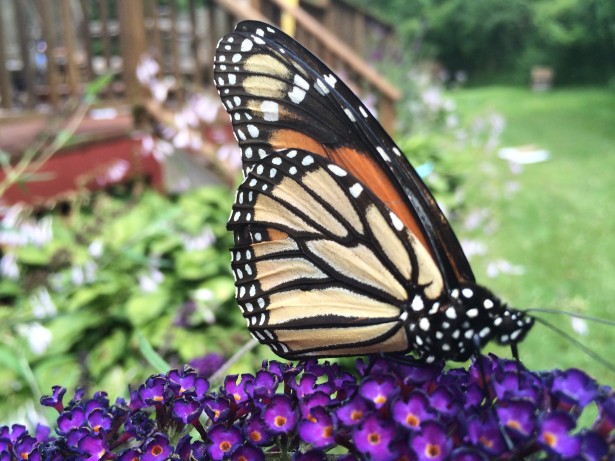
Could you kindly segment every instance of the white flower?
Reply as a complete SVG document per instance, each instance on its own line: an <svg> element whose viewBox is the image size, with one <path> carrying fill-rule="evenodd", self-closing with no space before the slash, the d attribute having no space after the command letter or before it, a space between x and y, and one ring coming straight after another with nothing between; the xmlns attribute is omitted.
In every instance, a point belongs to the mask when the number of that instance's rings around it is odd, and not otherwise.
<svg viewBox="0 0 615 461"><path fill-rule="evenodd" d="M217 99L205 94L195 94L189 99L188 104L191 108L197 117L207 124L209 124L215 121L220 105Z"/></svg>
<svg viewBox="0 0 615 461"><path fill-rule="evenodd" d="M173 144L176 148L181 149L188 147L190 143L190 135L188 131L186 130L181 130L177 132L172 141Z"/></svg>
<svg viewBox="0 0 615 461"><path fill-rule="evenodd" d="M151 293L155 291L158 287L164 280L164 274L157 269L153 267L150 272L146 274L141 274L138 276L139 282L139 287L143 293Z"/></svg>
<svg viewBox="0 0 615 461"><path fill-rule="evenodd" d="M205 228L200 235L194 236L183 235L182 239L184 244L184 248L188 251L196 251L203 250L211 246L215 241L215 236L213 232L210 228Z"/></svg>
<svg viewBox="0 0 615 461"><path fill-rule="evenodd" d="M150 84L152 80L156 78L156 74L158 73L160 68L158 62L149 55L145 55L141 57L141 58L136 70L136 74L138 79L141 83L145 85Z"/></svg>
<svg viewBox="0 0 615 461"><path fill-rule="evenodd" d="M586 336L588 333L588 327L587 322L583 319L576 317L572 317L571 320L571 325L573 330L578 334L582 336Z"/></svg>
<svg viewBox="0 0 615 461"><path fill-rule="evenodd" d="M55 315L57 312L57 308L54 303L47 288L43 287L37 290L37 292L30 296L30 303L32 307L32 312L34 317L39 319Z"/></svg>
<svg viewBox="0 0 615 461"><path fill-rule="evenodd" d="M0 260L0 275L5 278L13 280L19 279L20 272L17 263L17 258L15 254L11 252L7 252Z"/></svg>
<svg viewBox="0 0 615 461"><path fill-rule="evenodd" d="M129 170L130 166L129 162L123 159L120 159L115 162L107 169L106 176L107 181L112 182L117 182L121 180L126 174Z"/></svg>
<svg viewBox="0 0 615 461"><path fill-rule="evenodd" d="M519 265L514 265L508 261L504 260L497 260L488 264L487 269L487 277L494 278L500 274L517 275L524 275L525 271L524 267Z"/></svg>
<svg viewBox="0 0 615 461"><path fill-rule="evenodd" d="M214 295L212 291L209 289L204 288L200 288L194 291L192 296L195 301L206 302L208 302L214 299Z"/></svg>
<svg viewBox="0 0 615 461"><path fill-rule="evenodd" d="M103 255L104 245L103 240L97 239L93 241L92 241L88 247L88 253L94 258L98 258Z"/></svg>
<svg viewBox="0 0 615 461"><path fill-rule="evenodd" d="M487 247L484 242L482 242L475 240L462 240L461 242L462 248L466 257L470 258L475 255L485 255L487 252Z"/></svg>
<svg viewBox="0 0 615 461"><path fill-rule="evenodd" d="M34 323L18 325L17 332L23 337L25 337L32 352L36 355L41 355L47 350L52 340L52 335L51 331L39 323L35 322Z"/></svg>

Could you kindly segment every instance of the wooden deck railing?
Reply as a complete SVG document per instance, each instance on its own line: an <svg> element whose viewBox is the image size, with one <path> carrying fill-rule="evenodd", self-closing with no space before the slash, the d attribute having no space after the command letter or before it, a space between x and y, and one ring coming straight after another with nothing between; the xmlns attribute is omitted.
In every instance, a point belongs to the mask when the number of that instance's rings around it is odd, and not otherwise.
<svg viewBox="0 0 615 461"><path fill-rule="evenodd" d="M357 88L371 92L377 97L379 116L386 128L392 128L394 117L394 102L400 98L399 91L367 65L360 53L365 53L367 30L377 21L363 12L349 7L343 0L330 0L321 9L316 2L305 3L311 14L300 8L290 7L282 0L252 0L248 3L235 0L193 0L160 2L156 0L115 1L99 0L0 0L0 110L0 116L37 108L42 102L56 108L65 97L81 94L86 83L103 74L110 73L114 75L113 83L105 94L106 98L135 103L140 99L142 90L135 77L136 64L143 52L150 52L161 64L163 74L176 78L180 90L184 81L209 85L215 44L221 36L231 30L237 21L245 19L258 19L279 25L282 15L294 19L296 37L347 79ZM385 38L391 35L383 24L376 24L376 28Z"/></svg>

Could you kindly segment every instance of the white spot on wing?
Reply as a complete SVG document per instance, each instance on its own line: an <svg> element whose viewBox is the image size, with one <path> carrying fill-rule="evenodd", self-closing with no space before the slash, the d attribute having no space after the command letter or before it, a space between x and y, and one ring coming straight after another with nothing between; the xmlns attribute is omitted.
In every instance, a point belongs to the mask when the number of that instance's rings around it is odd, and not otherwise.
<svg viewBox="0 0 615 461"><path fill-rule="evenodd" d="M314 159L312 156L308 155L304 157L301 163L305 166L308 166L314 163Z"/></svg>
<svg viewBox="0 0 615 461"><path fill-rule="evenodd" d="M430 323L428 319L425 317L423 317L419 322L419 328L424 331L429 331L430 327Z"/></svg>
<svg viewBox="0 0 615 461"><path fill-rule="evenodd" d="M354 185L349 188L349 190L352 196L356 198L360 195L363 190L363 188L359 183L355 183Z"/></svg>
<svg viewBox="0 0 615 461"><path fill-rule="evenodd" d="M339 166L332 164L327 167L331 172L337 176L342 177L346 176L347 174L347 172Z"/></svg>
<svg viewBox="0 0 615 461"><path fill-rule="evenodd" d="M331 74L325 76L325 80L330 86L334 88L337 82L337 80L335 76Z"/></svg>
<svg viewBox="0 0 615 461"><path fill-rule="evenodd" d="M390 162L390 158L386 152L381 146L377 146L377 150L383 160Z"/></svg>
<svg viewBox="0 0 615 461"><path fill-rule="evenodd" d="M247 52L251 50L253 46L253 42L251 40L247 39L246 39L242 42L241 47L241 51L243 52Z"/></svg>
<svg viewBox="0 0 615 461"><path fill-rule="evenodd" d="M316 82L315 87L318 92L323 96L329 93L329 89L324 82L320 79L319 78Z"/></svg>
<svg viewBox="0 0 615 461"><path fill-rule="evenodd" d="M356 122L356 120L351 110L347 108L345 108L344 111L351 122Z"/></svg>
<svg viewBox="0 0 615 461"><path fill-rule="evenodd" d="M277 102L268 100L264 100L261 104L260 108L263 113L264 120L273 122L278 121L279 117L279 106Z"/></svg>
<svg viewBox="0 0 615 461"><path fill-rule="evenodd" d="M247 127L249 133L252 138L257 138L259 135L259 128L254 125L249 124Z"/></svg>
<svg viewBox="0 0 615 461"><path fill-rule="evenodd" d="M388 213L390 214L391 221L396 230L401 231L403 231L402 230L404 226L401 220L392 212Z"/></svg>
<svg viewBox="0 0 615 461"><path fill-rule="evenodd" d="M299 87L306 91L309 90L309 85L307 81L301 76L297 73L294 78L294 84Z"/></svg>
<svg viewBox="0 0 615 461"><path fill-rule="evenodd" d="M424 303L421 297L419 296L415 296L411 302L411 306L414 311L420 311L424 309Z"/></svg>
<svg viewBox="0 0 615 461"><path fill-rule="evenodd" d="M292 91L288 93L288 95L292 102L296 104L300 104L303 100L305 98L306 92L306 91L296 86L294 86Z"/></svg>

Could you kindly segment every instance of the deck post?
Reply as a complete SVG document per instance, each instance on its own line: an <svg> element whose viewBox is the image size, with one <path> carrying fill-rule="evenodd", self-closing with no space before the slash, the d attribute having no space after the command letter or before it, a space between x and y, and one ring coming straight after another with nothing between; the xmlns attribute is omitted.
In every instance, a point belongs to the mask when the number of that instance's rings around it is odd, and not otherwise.
<svg viewBox="0 0 615 461"><path fill-rule="evenodd" d="M140 59L146 50L146 37L144 7L143 2L139 1L122 1L117 4L120 23L120 38L123 60L123 79L125 83L125 95L128 101L132 105L137 105L142 101L144 92L136 76L136 69Z"/></svg>
<svg viewBox="0 0 615 461"><path fill-rule="evenodd" d="M0 29L0 61L1 65L0 70L0 94L1 104L0 106L8 109L12 108L12 89L9 72L6 66L5 38L3 29ZM3 20L2 15L2 11L0 11L0 24Z"/></svg>

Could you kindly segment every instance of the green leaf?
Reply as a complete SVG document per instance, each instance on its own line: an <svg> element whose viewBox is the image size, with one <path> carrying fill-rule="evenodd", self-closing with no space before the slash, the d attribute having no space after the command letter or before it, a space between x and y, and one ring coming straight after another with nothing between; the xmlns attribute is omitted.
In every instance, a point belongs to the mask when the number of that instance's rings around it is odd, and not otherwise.
<svg viewBox="0 0 615 461"><path fill-rule="evenodd" d="M61 385L69 389L73 389L78 385L81 372L78 362L73 355L59 355L48 357L35 366L34 370L34 374L39 385L39 388L46 392L54 385Z"/></svg>
<svg viewBox="0 0 615 461"><path fill-rule="evenodd" d="M127 348L127 336L125 332L119 329L117 329L98 343L96 347L88 353L86 363L91 373L95 379L100 379L105 371L115 363L121 360Z"/></svg>
<svg viewBox="0 0 615 461"><path fill-rule="evenodd" d="M181 278L187 280L201 280L217 274L218 270L218 254L214 248L208 248L204 250L188 252L179 254L176 261L177 267L176 274Z"/></svg>
<svg viewBox="0 0 615 461"><path fill-rule="evenodd" d="M14 372L19 375L24 375L24 371L21 363L20 357L15 354L13 350L3 345L0 345L0 366L3 371L10 370Z"/></svg>
<svg viewBox="0 0 615 461"><path fill-rule="evenodd" d="M74 311L82 307L92 305L101 297L111 295L117 292L117 284L113 283L99 283L92 285L84 285L77 288L66 305L67 311Z"/></svg>
<svg viewBox="0 0 615 461"><path fill-rule="evenodd" d="M212 278L201 284L201 288L207 289L211 291L215 299L218 303L222 303L231 299L234 298L235 287L232 277L228 276L219 276Z"/></svg>
<svg viewBox="0 0 615 461"><path fill-rule="evenodd" d="M125 313L131 323L136 326L141 326L158 317L164 310L169 298L168 292L164 289L160 289L153 293L143 293L137 292L127 300Z"/></svg>
<svg viewBox="0 0 615 461"><path fill-rule="evenodd" d="M54 250L53 245L47 245L40 247L32 245L28 245L16 249L17 258L20 263L35 266L45 266L50 264L54 254Z"/></svg>
<svg viewBox="0 0 615 461"><path fill-rule="evenodd" d="M95 100L97 95L111 84L114 78L114 74L109 72L88 83L85 88L84 95L86 102L90 103Z"/></svg>
<svg viewBox="0 0 615 461"><path fill-rule="evenodd" d="M81 343L88 330L98 328L105 323L105 319L104 312L78 311L67 315L60 315L52 320L46 325L52 334L52 341L47 352L48 355L63 353L71 349L76 345Z"/></svg>
<svg viewBox="0 0 615 461"><path fill-rule="evenodd" d="M16 281L4 278L0 279L0 298L4 298L15 297L21 294L21 288L20 284Z"/></svg>
<svg viewBox="0 0 615 461"><path fill-rule="evenodd" d="M139 349L143 355L150 365L156 369L158 373L164 373L168 372L171 367L153 348L149 342L141 332L137 331L136 333L139 346Z"/></svg>

